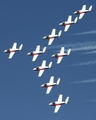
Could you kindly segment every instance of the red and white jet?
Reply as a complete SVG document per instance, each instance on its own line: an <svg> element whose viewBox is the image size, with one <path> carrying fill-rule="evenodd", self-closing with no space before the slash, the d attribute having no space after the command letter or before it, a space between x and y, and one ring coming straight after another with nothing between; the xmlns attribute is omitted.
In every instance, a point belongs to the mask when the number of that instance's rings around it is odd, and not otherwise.
<svg viewBox="0 0 96 120"><path fill-rule="evenodd" d="M57 101L49 103L50 106L55 106L54 114L55 113L57 113L61 106L61 105L66 104L68 104L69 100L69 97L66 98L65 101L62 101L62 99L63 95L61 94L60 94Z"/></svg>
<svg viewBox="0 0 96 120"><path fill-rule="evenodd" d="M42 84L41 87L43 87L47 88L46 94L49 94L53 86L56 86L60 84L60 79L59 77L56 83L54 83L54 76L51 76L49 82L49 83Z"/></svg>
<svg viewBox="0 0 96 120"><path fill-rule="evenodd" d="M59 64L60 63L64 56L69 56L71 52L71 49L68 49L67 53L64 53L64 47L61 47L61 49L59 53L51 55L53 56L51 57L57 58L57 64Z"/></svg>
<svg viewBox="0 0 96 120"><path fill-rule="evenodd" d="M73 13L75 14L79 14L79 19L83 19L81 18L85 15L84 14L89 12L92 11L92 4L87 11L86 6L87 5L83 5L81 10L78 10Z"/></svg>
<svg viewBox="0 0 96 120"><path fill-rule="evenodd" d="M61 29L57 35L56 33L56 29L52 29L52 30L51 34L43 37L43 39L48 39L49 40L48 45L51 45L54 39L55 38L60 37L62 33L62 31Z"/></svg>
<svg viewBox="0 0 96 120"><path fill-rule="evenodd" d="M37 45L36 50L34 51L32 51L26 54L29 56L33 56L32 62L33 61L35 61L40 53L41 54L42 54L46 52L46 48L45 46L41 52L40 49L40 45Z"/></svg>
<svg viewBox="0 0 96 120"><path fill-rule="evenodd" d="M15 53L15 52L20 51L22 50L23 44L21 44L19 48L15 48L17 47L17 43L13 43L13 44L12 48L5 50L4 51L5 53L9 53L9 59L11 59Z"/></svg>
<svg viewBox="0 0 96 120"><path fill-rule="evenodd" d="M67 21L62 22L58 25L63 26L65 26L64 32L65 30L65 32L69 29L70 25L77 23L78 19L78 17L75 18L73 22L72 20L72 16L70 15L67 20Z"/></svg>
<svg viewBox="0 0 96 120"><path fill-rule="evenodd" d="M42 64L40 65L42 66L39 66L33 69L35 71L39 71L38 77L41 77L43 73L46 69L52 68L52 63L51 61L47 67L46 64L46 60L43 60Z"/></svg>

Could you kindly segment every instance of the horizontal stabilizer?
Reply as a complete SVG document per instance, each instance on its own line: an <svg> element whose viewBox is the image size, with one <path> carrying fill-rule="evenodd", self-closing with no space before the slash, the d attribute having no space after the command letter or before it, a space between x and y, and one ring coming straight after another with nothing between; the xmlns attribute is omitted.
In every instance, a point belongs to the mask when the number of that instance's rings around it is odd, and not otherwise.
<svg viewBox="0 0 96 120"><path fill-rule="evenodd" d="M77 23L78 19L78 17L76 17L74 21L74 23Z"/></svg>
<svg viewBox="0 0 96 120"><path fill-rule="evenodd" d="M71 51L71 49L69 49L67 53L67 55L70 55Z"/></svg>
<svg viewBox="0 0 96 120"><path fill-rule="evenodd" d="M92 11L92 5L89 7L89 11Z"/></svg>
<svg viewBox="0 0 96 120"><path fill-rule="evenodd" d="M52 66L52 62L49 63L49 68L53 67Z"/></svg>
<svg viewBox="0 0 96 120"><path fill-rule="evenodd" d="M62 30L60 30L58 34L59 38L61 36L62 32Z"/></svg>
<svg viewBox="0 0 96 120"><path fill-rule="evenodd" d="M23 46L23 44L21 44L19 48L19 50L22 50Z"/></svg>
<svg viewBox="0 0 96 120"><path fill-rule="evenodd" d="M68 104L69 100L69 97L67 97L65 101L65 104Z"/></svg>
<svg viewBox="0 0 96 120"><path fill-rule="evenodd" d="M58 86L60 83L60 78L58 78L57 83Z"/></svg>
<svg viewBox="0 0 96 120"><path fill-rule="evenodd" d="M46 47L43 48L43 53L47 52L46 51Z"/></svg>

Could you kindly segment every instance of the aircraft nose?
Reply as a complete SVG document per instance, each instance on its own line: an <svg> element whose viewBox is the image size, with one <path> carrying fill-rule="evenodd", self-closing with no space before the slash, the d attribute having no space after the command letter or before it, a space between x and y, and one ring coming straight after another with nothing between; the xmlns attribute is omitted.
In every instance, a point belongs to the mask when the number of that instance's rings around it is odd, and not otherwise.
<svg viewBox="0 0 96 120"><path fill-rule="evenodd" d="M42 84L41 87L44 87L44 84Z"/></svg>
<svg viewBox="0 0 96 120"><path fill-rule="evenodd" d="M52 104L53 103L49 103L50 107Z"/></svg>
<svg viewBox="0 0 96 120"><path fill-rule="evenodd" d="M27 53L27 55L31 55L31 53Z"/></svg>
<svg viewBox="0 0 96 120"><path fill-rule="evenodd" d="M4 50L4 52L7 52L7 50Z"/></svg>
<svg viewBox="0 0 96 120"><path fill-rule="evenodd" d="M37 68L33 68L34 72Z"/></svg>
<svg viewBox="0 0 96 120"><path fill-rule="evenodd" d="M42 38L45 39L47 37L45 36Z"/></svg>
<svg viewBox="0 0 96 120"><path fill-rule="evenodd" d="M58 24L61 25L62 25L62 23Z"/></svg>
<svg viewBox="0 0 96 120"><path fill-rule="evenodd" d="M78 13L76 12L72 13L74 14Z"/></svg>
<svg viewBox="0 0 96 120"><path fill-rule="evenodd" d="M52 57L55 57L55 55L52 55Z"/></svg>

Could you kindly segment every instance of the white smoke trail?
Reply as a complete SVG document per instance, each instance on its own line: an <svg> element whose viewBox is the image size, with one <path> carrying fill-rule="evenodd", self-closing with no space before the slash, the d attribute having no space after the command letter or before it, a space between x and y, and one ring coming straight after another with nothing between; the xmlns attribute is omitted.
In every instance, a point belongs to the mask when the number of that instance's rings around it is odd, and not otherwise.
<svg viewBox="0 0 96 120"><path fill-rule="evenodd" d="M96 78L94 79L84 80L80 81L70 82L71 84L82 83L91 83L96 82Z"/></svg>
<svg viewBox="0 0 96 120"><path fill-rule="evenodd" d="M80 54L96 54L96 51L91 51L89 52L85 52Z"/></svg>
<svg viewBox="0 0 96 120"><path fill-rule="evenodd" d="M96 102L96 99L92 99L94 100L86 100L86 102Z"/></svg>
<svg viewBox="0 0 96 120"><path fill-rule="evenodd" d="M81 66L88 65L92 65L96 64L96 60L92 61L90 61L79 63L74 64L70 65L66 65L69 66Z"/></svg>
<svg viewBox="0 0 96 120"><path fill-rule="evenodd" d="M79 33L69 34L72 35L83 35L92 34L96 34L96 30L91 30L93 31L87 31Z"/></svg>
<svg viewBox="0 0 96 120"><path fill-rule="evenodd" d="M49 46L46 48L51 49L58 49L59 48L60 50L61 47L65 47L65 49L67 49L71 48L73 52L74 51L88 50L92 50L96 49L96 41L91 42L89 41L85 41L87 42L82 42L74 43L66 44L53 46Z"/></svg>

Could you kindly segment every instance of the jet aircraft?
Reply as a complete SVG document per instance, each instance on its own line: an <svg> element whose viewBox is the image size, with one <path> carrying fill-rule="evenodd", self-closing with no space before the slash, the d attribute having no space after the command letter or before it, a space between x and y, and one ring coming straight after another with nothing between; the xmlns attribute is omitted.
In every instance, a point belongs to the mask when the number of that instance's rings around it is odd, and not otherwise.
<svg viewBox="0 0 96 120"><path fill-rule="evenodd" d="M63 26L65 26L64 32L65 32L69 29L70 25L77 23L78 19L78 17L75 18L73 22L72 20L72 16L71 15L69 16L68 17L67 21L62 22L58 25Z"/></svg>
<svg viewBox="0 0 96 120"><path fill-rule="evenodd" d="M69 100L69 97L66 98L65 101L62 101L62 99L63 95L61 94L60 94L57 101L49 103L50 106L55 106L54 114L55 113L57 113L61 106L61 105L66 104L68 104Z"/></svg>
<svg viewBox="0 0 96 120"><path fill-rule="evenodd" d="M48 45L51 45L54 39L55 38L60 37L62 33L62 31L61 29L57 35L56 33L56 29L52 29L52 31L50 35L47 35L42 38L44 39L48 39L49 40Z"/></svg>
<svg viewBox="0 0 96 120"><path fill-rule="evenodd" d="M71 49L68 49L67 53L64 52L64 47L61 47L61 49L59 53L51 55L53 56L51 57L57 58L57 64L59 64L63 58L65 56L69 56L71 52Z"/></svg>
<svg viewBox="0 0 96 120"><path fill-rule="evenodd" d="M48 69L52 67L52 63L51 61L47 67L46 64L46 60L43 60L42 64L40 65L42 66L39 66L33 69L35 71L39 71L38 77L41 77L43 73L46 69Z"/></svg>
<svg viewBox="0 0 96 120"><path fill-rule="evenodd" d="M60 84L60 78L58 78L57 82L54 82L54 76L51 76L49 82L49 83L42 84L41 87L46 87L47 89L46 94L49 94L53 86L56 86Z"/></svg>
<svg viewBox="0 0 96 120"><path fill-rule="evenodd" d="M81 10L78 10L73 13L75 14L79 14L79 19L82 19L85 13L87 13L91 11L92 11L92 5L88 8L90 9L86 9L86 5L83 5Z"/></svg>
<svg viewBox="0 0 96 120"><path fill-rule="evenodd" d="M37 45L36 50L34 51L32 51L26 54L29 56L33 56L32 62L33 61L35 61L40 53L41 54L42 54L46 52L46 48L45 46L41 52L40 49L40 45Z"/></svg>
<svg viewBox="0 0 96 120"><path fill-rule="evenodd" d="M17 43L13 43L13 44L12 48L10 48L6 50L4 50L5 53L9 53L9 59L11 59L15 53L15 52L23 50L22 49L23 45L22 43L18 49L17 47Z"/></svg>

